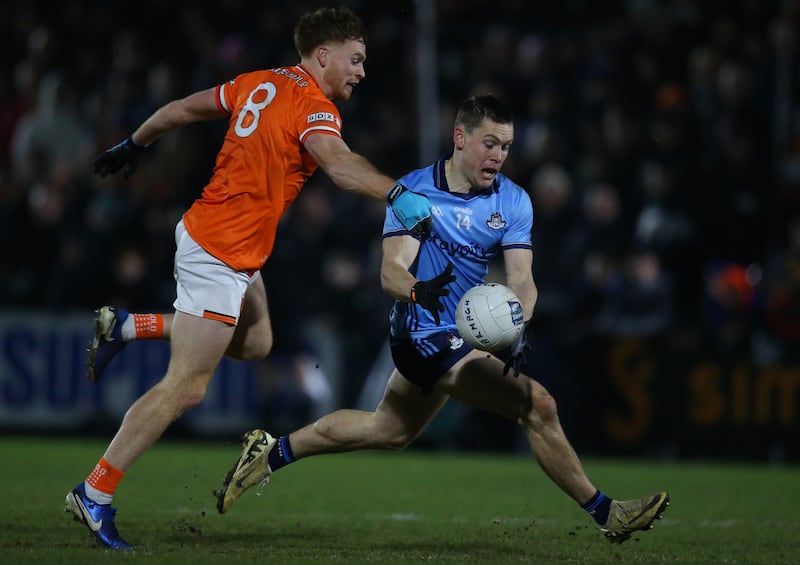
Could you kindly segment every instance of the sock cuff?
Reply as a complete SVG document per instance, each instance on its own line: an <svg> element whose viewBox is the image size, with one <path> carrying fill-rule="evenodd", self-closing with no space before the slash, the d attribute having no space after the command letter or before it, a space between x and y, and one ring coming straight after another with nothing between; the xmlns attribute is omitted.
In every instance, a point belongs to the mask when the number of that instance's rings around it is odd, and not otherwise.
<svg viewBox="0 0 800 565"><path fill-rule="evenodd" d="M110 494L114 493L120 481L124 477L125 472L116 468L103 458L101 458L86 480L87 484L103 493Z"/></svg>
<svg viewBox="0 0 800 565"><path fill-rule="evenodd" d="M159 339L163 337L163 332L164 324L162 315L153 313L147 314L134 314L129 315L133 321L133 327L136 339Z"/></svg>
<svg viewBox="0 0 800 565"><path fill-rule="evenodd" d="M279 438L278 443L278 447L283 457L287 463L291 463L295 461L295 459L291 447L288 436L284 435Z"/></svg>
<svg viewBox="0 0 800 565"><path fill-rule="evenodd" d="M598 490L592 498L586 503L582 506L587 512L591 513L596 510L599 505L607 498L605 494Z"/></svg>

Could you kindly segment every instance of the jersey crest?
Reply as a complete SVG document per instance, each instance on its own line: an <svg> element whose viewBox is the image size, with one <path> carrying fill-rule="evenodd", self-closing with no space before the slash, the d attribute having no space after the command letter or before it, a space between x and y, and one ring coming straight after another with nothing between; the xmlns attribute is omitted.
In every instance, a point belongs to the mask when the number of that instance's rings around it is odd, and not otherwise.
<svg viewBox="0 0 800 565"><path fill-rule="evenodd" d="M502 218L502 214L499 212L493 212L490 217L490 219L486 221L486 225L491 229L495 230L499 230L504 229L506 225L506 221Z"/></svg>
<svg viewBox="0 0 800 565"><path fill-rule="evenodd" d="M448 340L450 344L450 350L456 350L463 346L464 342L462 338L454 334L448 334Z"/></svg>

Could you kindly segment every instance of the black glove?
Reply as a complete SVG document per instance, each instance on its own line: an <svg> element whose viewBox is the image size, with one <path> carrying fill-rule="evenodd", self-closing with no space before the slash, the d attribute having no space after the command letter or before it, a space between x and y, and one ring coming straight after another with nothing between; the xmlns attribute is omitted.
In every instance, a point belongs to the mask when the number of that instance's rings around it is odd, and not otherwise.
<svg viewBox="0 0 800 565"><path fill-rule="evenodd" d="M510 347L509 352L510 355L505 364L503 371L503 375L507 374L509 370L513 368L515 377L519 376L521 370L525 365L527 361L527 353L531 351L531 347L527 340L526 332L529 321L523 323L522 329L515 341Z"/></svg>
<svg viewBox="0 0 800 565"><path fill-rule="evenodd" d="M94 162L94 172L104 178L110 174L115 174L125 165L124 178L129 178L137 168L139 159L146 146L142 146L137 144L133 141L132 136L128 136L125 140L107 150L96 158Z"/></svg>
<svg viewBox="0 0 800 565"><path fill-rule="evenodd" d="M413 233L421 237L425 238L430 234L432 222L431 215L431 204L429 198L424 195L410 191L404 185L397 183L386 195L388 203L390 204L395 214L401 221L405 227Z"/></svg>
<svg viewBox="0 0 800 565"><path fill-rule="evenodd" d="M438 276L426 281L419 281L415 283L411 290L411 302L418 304L432 313L437 326L440 324L440 317L439 313L445 310L444 305L440 302L439 298L450 294L450 290L443 287L456 280L455 275L452 275L453 263L449 262L446 268Z"/></svg>

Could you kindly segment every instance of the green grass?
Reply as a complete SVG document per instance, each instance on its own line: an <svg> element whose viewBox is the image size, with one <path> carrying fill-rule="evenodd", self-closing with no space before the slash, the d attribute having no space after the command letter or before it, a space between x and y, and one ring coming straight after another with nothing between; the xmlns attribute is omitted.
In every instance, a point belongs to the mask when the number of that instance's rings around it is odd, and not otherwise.
<svg viewBox="0 0 800 565"><path fill-rule="evenodd" d="M589 459L583 462L594 483L608 494L626 499L667 488L673 503L652 531L636 535L624 545L608 545L586 514L549 481L531 458L413 451L402 453L360 453L310 458L278 472L260 497L249 491L226 516L217 514L211 493L239 452L237 444L159 442L129 472L115 498L118 528L138 549L134 552L113 552L94 543L86 529L63 513L64 494L87 474L103 451L104 443L88 440L0 437L0 478L5 487L0 508L0 556L3 563L248 563L387 562L514 563L518 562L591 564L648 563L775 565L800 563L800 475L797 468L733 464L666 463Z"/></svg>

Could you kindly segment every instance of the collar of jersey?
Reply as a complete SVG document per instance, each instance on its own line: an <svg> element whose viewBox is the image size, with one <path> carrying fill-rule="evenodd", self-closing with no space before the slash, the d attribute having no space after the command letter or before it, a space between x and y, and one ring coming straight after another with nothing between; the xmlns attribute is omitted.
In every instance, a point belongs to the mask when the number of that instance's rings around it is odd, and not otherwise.
<svg viewBox="0 0 800 565"><path fill-rule="evenodd" d="M316 79L312 73L303 65L298 63L298 64L294 66L309 77L307 78L315 85L319 87L319 85Z"/></svg>
<svg viewBox="0 0 800 565"><path fill-rule="evenodd" d="M438 189L464 199L470 199L477 196L488 195L498 191L499 185L497 177L489 187L476 191L471 191L467 193L460 193L450 192L449 186L446 178L445 169L445 162L454 156L452 152L442 156L434 165L433 173L434 179L434 186Z"/></svg>

